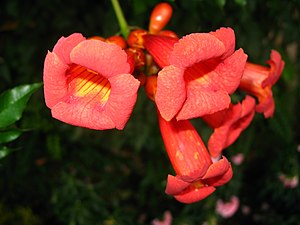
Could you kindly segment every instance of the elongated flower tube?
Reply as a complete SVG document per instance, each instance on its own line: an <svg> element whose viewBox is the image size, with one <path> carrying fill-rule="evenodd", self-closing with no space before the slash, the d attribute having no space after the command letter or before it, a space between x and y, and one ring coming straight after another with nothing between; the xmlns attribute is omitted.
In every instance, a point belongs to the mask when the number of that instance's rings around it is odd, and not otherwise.
<svg viewBox="0 0 300 225"><path fill-rule="evenodd" d="M176 176L168 175L166 190L167 194L172 195L179 201L183 203L193 203L204 199L215 191L215 187L220 186L228 182L231 178L233 174L231 165L225 157L223 157L219 160L213 163L207 150L203 142L195 129L188 120L177 121L174 119L167 121L161 117L159 113L158 113L160 129L166 150L172 165L176 173Z"/></svg>
<svg viewBox="0 0 300 225"><path fill-rule="evenodd" d="M69 124L87 128L100 130L116 128L123 129L131 114L137 98L137 91L139 87L139 81L134 78L130 73L132 69L131 64L127 62L127 55L119 46L98 40L88 40L79 33L75 33L67 37L60 38L54 47L52 52L48 52L44 64L44 92L46 105L51 109L52 115L55 118Z"/></svg>
<svg viewBox="0 0 300 225"><path fill-rule="evenodd" d="M194 118L213 113L229 107L230 101L230 94L236 90L239 84L247 58L242 49L235 51L235 40L234 31L230 28L222 28L214 32L206 33L194 33L186 36L177 41L171 38L163 37L156 35L144 35L144 45L157 63L163 69L158 73L157 90L155 100L157 106L160 113L165 120L170 121L174 116L178 120L182 120Z"/></svg>
<svg viewBox="0 0 300 225"><path fill-rule="evenodd" d="M239 88L245 91L249 94L256 96L259 102L256 107L256 112L263 113L265 118L272 117L274 113L275 107L272 90L273 85L277 82L283 70L285 64L283 60L282 61L281 56L277 51L273 50L271 52L270 58L267 62L269 65L269 67L264 66L255 64L248 62L246 63L244 72L240 83Z"/></svg>
<svg viewBox="0 0 300 225"><path fill-rule="evenodd" d="M214 130L208 141L208 148L212 158L219 158L223 150L235 142L243 130L245 130L250 124L254 116L255 112L255 99L249 96L245 96L247 97L240 103L234 104L230 104L229 108L220 111L213 114L203 116L204 121L214 129Z"/></svg>

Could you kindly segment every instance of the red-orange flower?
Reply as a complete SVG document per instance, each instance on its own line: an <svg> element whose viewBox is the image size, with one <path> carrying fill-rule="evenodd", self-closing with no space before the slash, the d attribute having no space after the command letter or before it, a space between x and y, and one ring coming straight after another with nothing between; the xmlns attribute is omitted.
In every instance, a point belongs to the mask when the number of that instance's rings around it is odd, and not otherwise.
<svg viewBox="0 0 300 225"><path fill-rule="evenodd" d="M178 120L190 119L219 111L228 107L230 103L230 99L229 95L235 91L240 82L247 56L242 49L235 51L235 38L233 30L229 28L222 28L214 32L206 33L196 33L185 36L178 41L171 38L152 35L144 35L144 45L154 59L162 69L158 74L157 89L155 100L160 113L165 120L170 121L174 116Z"/></svg>
<svg viewBox="0 0 300 225"><path fill-rule="evenodd" d="M139 81L134 78L130 73L132 69L131 65L127 62L127 55L119 46L101 41L92 39L88 40L79 33L75 33L67 37L61 37L54 47L53 52L48 52L44 64L44 92L46 104L51 110L53 117L66 123L87 128L100 130L116 128L123 129L129 118L137 98L137 91L139 87Z"/></svg>
<svg viewBox="0 0 300 225"><path fill-rule="evenodd" d="M210 125L215 130L210 137L208 143L208 148L210 153L213 158L218 158L221 154L223 150L229 146L234 143L244 129L245 129L249 126L254 116L255 112L255 99L249 96L245 96L247 97L240 103L234 104L230 104L230 108L222 110L213 114L202 117L206 123Z"/></svg>
<svg viewBox="0 0 300 225"><path fill-rule="evenodd" d="M219 160L215 162L212 161L208 152L203 142L195 129L188 120L177 121L174 119L167 121L159 115L159 124L163 140L172 165L177 175L176 176L168 175L166 191L167 194L172 195L179 201L183 203L191 203L199 201L205 198L215 191L215 187L220 186L228 182L231 178L233 174L231 165L225 157L223 157Z"/></svg>
<svg viewBox="0 0 300 225"><path fill-rule="evenodd" d="M274 113L275 107L272 90L272 86L276 83L280 76L284 67L284 61L282 61L281 56L277 51L273 50L271 52L270 59L266 62L270 65L267 67L247 62L245 66L245 69L240 83L239 88L257 97L259 102L256 107L256 111L264 114L265 118L272 117Z"/></svg>

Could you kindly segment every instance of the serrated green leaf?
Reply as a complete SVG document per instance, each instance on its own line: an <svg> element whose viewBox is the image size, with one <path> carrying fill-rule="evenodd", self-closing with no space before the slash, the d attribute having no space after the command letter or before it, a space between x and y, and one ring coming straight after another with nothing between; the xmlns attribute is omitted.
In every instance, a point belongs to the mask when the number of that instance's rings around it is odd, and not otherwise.
<svg viewBox="0 0 300 225"><path fill-rule="evenodd" d="M6 91L0 95L0 128L6 127L12 124L20 119L28 101L31 95L42 86L42 83L33 83L35 84L30 84L18 86L12 89L10 89Z"/></svg>
<svg viewBox="0 0 300 225"><path fill-rule="evenodd" d="M7 156L8 155L12 152L11 149L10 149L5 146L0 146L0 160Z"/></svg>
<svg viewBox="0 0 300 225"><path fill-rule="evenodd" d="M5 143L10 142L18 138L22 133L22 131L21 130L13 129L14 130L0 131L0 143Z"/></svg>

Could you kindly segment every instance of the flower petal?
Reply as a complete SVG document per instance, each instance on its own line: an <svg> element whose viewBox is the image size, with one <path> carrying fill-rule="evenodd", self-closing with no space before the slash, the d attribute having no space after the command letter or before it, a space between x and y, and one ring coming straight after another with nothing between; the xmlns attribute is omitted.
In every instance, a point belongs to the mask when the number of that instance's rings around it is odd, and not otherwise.
<svg viewBox="0 0 300 225"><path fill-rule="evenodd" d="M165 120L170 121L178 112L181 108L186 97L186 93L185 84L183 77L183 70L172 66L167 66L161 70L158 74L157 85L157 90L155 98L156 103L159 111L161 115Z"/></svg>
<svg viewBox="0 0 300 225"><path fill-rule="evenodd" d="M197 202L204 199L215 191L215 188L211 186L207 186L200 188L196 188L195 186L191 185L180 194L176 195L174 195L175 199L182 203L189 204Z"/></svg>
<svg viewBox="0 0 300 225"><path fill-rule="evenodd" d="M144 42L144 46L146 49L151 55L156 63L162 68L169 65L169 57L173 49L174 43L178 42L178 38L174 38L165 36L155 35L145 35L143 36Z"/></svg>
<svg viewBox="0 0 300 225"><path fill-rule="evenodd" d="M83 97L79 98L70 98L69 102L62 101L53 106L51 111L53 117L66 123L76 126L85 127L85 128L94 129L98 130L111 129L115 128L115 124L107 113L103 109L103 108L94 97Z"/></svg>
<svg viewBox="0 0 300 225"><path fill-rule="evenodd" d="M223 175L219 176L206 179L207 184L208 184L215 187L221 186L225 184L230 181L233 175L233 172L231 164L229 164L229 168L228 169Z"/></svg>
<svg viewBox="0 0 300 225"><path fill-rule="evenodd" d="M238 49L240 50L235 51L232 55L227 58L215 68L214 72L210 78L213 82L218 84L219 88L221 88L226 91L230 94L234 92L238 87L240 83L241 78L243 74L245 65L247 60L247 56L242 49Z"/></svg>
<svg viewBox="0 0 300 225"><path fill-rule="evenodd" d="M56 44L53 49L53 51L64 63L69 64L71 63L70 58L70 53L74 47L84 40L86 40L86 38L81 35L83 34L78 33L74 33L67 37L61 37Z"/></svg>
<svg viewBox="0 0 300 225"><path fill-rule="evenodd" d="M215 177L223 175L227 171L230 166L230 164L227 159L227 158L223 156L220 160L212 164L211 164L206 173L201 179L206 179Z"/></svg>
<svg viewBox="0 0 300 225"><path fill-rule="evenodd" d="M210 34L211 34L217 38L223 43L225 47L225 51L223 55L222 56L223 59L229 57L234 52L235 48L235 36L234 31L230 28L226 28L222 27L214 32L210 32Z"/></svg>
<svg viewBox="0 0 300 225"><path fill-rule="evenodd" d="M192 86L188 86L187 97L186 102L185 100L184 104L179 112L176 117L177 120L184 120L204 116L202 115L210 114L223 109L228 108L229 105L231 100L230 97L226 91L215 91L207 90L204 88L196 88Z"/></svg>
<svg viewBox="0 0 300 225"><path fill-rule="evenodd" d="M66 83L65 74L66 70L70 67L66 64L54 53L48 52L45 59L44 66L43 78L44 84L44 94L45 100L47 107L51 108L60 101L61 98L66 95L67 91L67 87Z"/></svg>
<svg viewBox="0 0 300 225"><path fill-rule="evenodd" d="M267 61L270 66L270 73L268 77L262 82L262 88L264 88L269 85L273 86L278 80L281 74L285 64L283 60L282 62L281 56L276 50L272 50L270 55L270 59Z"/></svg>
<svg viewBox="0 0 300 225"><path fill-rule="evenodd" d="M192 185L188 182L186 182L177 177L170 175L169 174L167 180L167 184L166 188L165 193L169 195L174 195L179 193L189 186L190 185Z"/></svg>
<svg viewBox="0 0 300 225"><path fill-rule="evenodd" d="M261 113L263 113L265 118L268 118L273 116L275 109L275 104L271 87L267 87L262 90L258 96L259 103L256 106L256 112Z"/></svg>
<svg viewBox="0 0 300 225"><path fill-rule="evenodd" d="M225 47L223 43L217 38L213 35L205 33L194 33L184 37L179 40L179 42L174 45L173 51L170 57L170 62L171 64L180 68L186 68L192 66L192 65L201 61L221 56L225 51Z"/></svg>
<svg viewBox="0 0 300 225"><path fill-rule="evenodd" d="M130 66L127 62L127 55L124 50L120 47L114 44L108 43L103 42L99 40L85 40L76 46L71 52L70 57L72 62L90 69L95 71L107 78L114 76L118 74L125 74L130 72Z"/></svg>
<svg viewBox="0 0 300 225"><path fill-rule="evenodd" d="M120 74L109 78L111 86L111 92L109 98L109 100L105 106L105 110L106 114L110 116L111 120L114 121L116 128L122 130L127 122L129 118L137 99L137 93L140 83L137 79L136 79L130 74Z"/></svg>

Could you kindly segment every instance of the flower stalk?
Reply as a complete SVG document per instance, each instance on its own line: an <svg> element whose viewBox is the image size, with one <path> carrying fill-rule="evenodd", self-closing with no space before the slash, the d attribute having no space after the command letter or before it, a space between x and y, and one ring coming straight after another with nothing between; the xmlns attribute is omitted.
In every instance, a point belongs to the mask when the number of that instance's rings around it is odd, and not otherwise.
<svg viewBox="0 0 300 225"><path fill-rule="evenodd" d="M129 28L126 20L124 16L118 0L111 0L112 5L115 13L121 30L121 34L123 35L126 40L129 34Z"/></svg>

